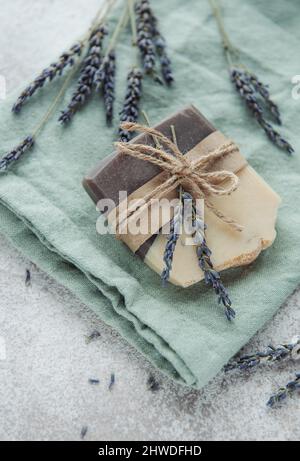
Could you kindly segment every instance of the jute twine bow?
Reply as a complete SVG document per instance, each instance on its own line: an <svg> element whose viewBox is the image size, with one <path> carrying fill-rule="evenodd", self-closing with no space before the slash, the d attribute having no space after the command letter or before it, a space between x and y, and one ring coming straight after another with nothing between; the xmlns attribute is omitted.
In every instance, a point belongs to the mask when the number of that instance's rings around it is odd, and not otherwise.
<svg viewBox="0 0 300 461"><path fill-rule="evenodd" d="M144 196L140 204L129 205L118 226L117 233L120 226L127 222L137 211L141 212L144 209L150 206L151 200L160 198L166 195L180 185L191 194L194 199L205 199L205 204L217 217L237 231L242 231L243 227L217 209L210 201L207 197L214 196L227 196L236 190L239 184L239 178L232 172L226 170L209 172L209 170L217 160L230 154L238 152L238 146L231 141L222 145L195 161L191 161L182 154L175 143L155 129L134 123L125 122L121 126L122 129L132 132L139 132L147 134L153 137L156 141L156 147L143 144L135 144L120 142L115 143L118 153L132 156L138 159L149 162L159 167L164 171L168 173L167 179L160 185Z"/></svg>

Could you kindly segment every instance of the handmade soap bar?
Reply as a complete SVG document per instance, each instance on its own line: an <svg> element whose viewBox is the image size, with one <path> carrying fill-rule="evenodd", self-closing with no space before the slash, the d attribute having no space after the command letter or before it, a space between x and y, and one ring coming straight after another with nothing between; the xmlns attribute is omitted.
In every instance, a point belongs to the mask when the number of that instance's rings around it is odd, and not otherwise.
<svg viewBox="0 0 300 461"><path fill-rule="evenodd" d="M280 198L246 162L240 164L240 169L234 172L238 175L240 182L238 189L231 196L217 197L211 198L211 202L224 213L231 217L243 227L243 232L237 232L218 218L207 207L205 211L205 220L208 228L206 236L207 242L213 253L212 260L216 270L220 271L231 267L249 264L265 249L271 245L276 237L275 226L278 206L280 202ZM119 191L126 191L130 195L161 173L160 168L150 163L128 156L117 154L113 154L97 165L97 167L87 175L83 182L84 187L95 203L104 198L110 198L119 206ZM171 125L175 127L178 146L181 152L185 154L201 143L209 148L210 140L216 137L216 130L199 112L195 107L190 106L154 127L167 136L171 138ZM203 274L199 267L194 246L184 246L182 235L181 242L176 247L170 280L174 284L187 287L203 279ZM163 269L163 257L167 236L163 235L152 235L136 252L144 261L147 265L160 274ZM148 144L154 145L154 140L150 137L143 134L134 138L133 143Z"/></svg>

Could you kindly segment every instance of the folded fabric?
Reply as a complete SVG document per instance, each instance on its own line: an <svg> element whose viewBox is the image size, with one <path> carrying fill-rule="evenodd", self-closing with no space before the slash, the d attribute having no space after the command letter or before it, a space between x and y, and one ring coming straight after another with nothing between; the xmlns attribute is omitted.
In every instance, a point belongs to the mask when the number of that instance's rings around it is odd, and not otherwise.
<svg viewBox="0 0 300 461"><path fill-rule="evenodd" d="M20 251L73 292L97 313L102 320L114 328L156 366L169 376L181 383L199 388L206 384L222 367L276 311L300 281L300 231L300 217L297 200L300 193L299 139L296 133L300 123L300 101L293 100L291 79L299 70L294 59L299 49L300 39L296 18L299 12L297 0L286 0L284 9L290 14L283 14L281 0L272 1L272 9L258 0L225 2L226 21L234 42L241 48L249 65L264 81L269 82L276 100L282 108L285 134L297 152L290 158L271 144L245 109L230 82L216 27L208 2L171 0L162 2L153 0L153 4L169 42L173 59L176 84L169 90L146 81L143 103L153 124L184 106L193 102L214 125L237 143L249 162L283 199L277 226L278 236L273 247L260 256L251 266L222 273L224 282L230 292L237 315L234 323L227 322L211 291L203 282L188 289L182 289L171 285L166 288L161 287L160 278L111 235L98 235L96 229L97 211L81 185L82 178L89 169L111 152L116 133L107 127L98 97L93 98L66 129L57 124L57 116L51 119L38 139L35 147L6 174L0 175L0 229ZM31 132L62 84L57 80L38 93L19 116L11 115L11 106L17 94L11 95L0 109L1 134L0 153L4 154ZM122 102L125 88L125 76L130 66L130 40L119 45L118 92L116 115ZM66 104L71 94L69 89L61 106Z"/></svg>

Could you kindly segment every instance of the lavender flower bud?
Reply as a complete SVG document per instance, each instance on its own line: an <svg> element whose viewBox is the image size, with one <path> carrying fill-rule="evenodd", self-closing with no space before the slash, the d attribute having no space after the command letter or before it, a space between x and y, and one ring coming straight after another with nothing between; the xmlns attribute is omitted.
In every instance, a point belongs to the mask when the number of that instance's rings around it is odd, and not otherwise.
<svg viewBox="0 0 300 461"><path fill-rule="evenodd" d="M201 229L200 231L196 231L195 242L197 245L199 240L200 244L197 248L197 253L199 264L199 266L204 273L205 280L206 284L212 287L218 297L218 302L223 305L226 317L228 321L232 321L236 316L235 312L232 308L232 303L229 297L229 295L223 284L221 280L220 274L214 269L211 259L212 252L208 247L205 237L203 233L206 227L203 220L198 216L194 220L196 221L195 226Z"/></svg>
<svg viewBox="0 0 300 461"><path fill-rule="evenodd" d="M102 60L102 47L104 38L107 33L107 29L105 27L101 26L92 33L89 40L89 49L81 69L79 79L77 83L77 87L66 110L62 111L59 121L63 124L69 123L77 111L85 104L92 92L93 88L95 75L101 66Z"/></svg>
<svg viewBox="0 0 300 461"><path fill-rule="evenodd" d="M300 390L300 373L296 373L296 378L292 381L289 382L286 386L279 389L276 393L272 395L266 405L272 408L276 406L281 403L289 397L295 392Z"/></svg>
<svg viewBox="0 0 300 461"><path fill-rule="evenodd" d="M141 53L142 60L145 73L151 75L155 76L156 72L155 68L156 62L155 47L153 34L152 21L152 12L148 0L140 0L136 6L137 28L137 44L139 49Z"/></svg>
<svg viewBox="0 0 300 461"><path fill-rule="evenodd" d="M171 66L171 62L166 51L166 43L158 28L158 22L151 8L148 0L140 0L136 6L137 24L138 38L137 43L142 56L143 66L146 74L152 75L155 81L161 84L165 81L169 85L173 84L174 79ZM159 58L162 72L163 80L157 75L156 68L156 52Z"/></svg>
<svg viewBox="0 0 300 461"><path fill-rule="evenodd" d="M246 103L248 107L271 141L280 148L285 150L290 154L294 152L293 147L276 131L274 129L271 124L266 121L263 109L258 98L257 93L261 95L267 104L267 106L276 118L277 122L281 122L278 108L275 103L272 102L269 97L269 93L266 86L261 83L254 74L234 68L231 72L231 77L234 84L241 97Z"/></svg>
<svg viewBox="0 0 300 461"><path fill-rule="evenodd" d="M291 358L294 360L299 360L300 356L299 349L300 351L300 338L299 336L292 339L290 343L285 344L281 344L275 347L269 345L265 351L257 352L255 354L243 356L236 361L231 362L225 367L225 371L240 370L242 371L251 369L260 365L278 362Z"/></svg>
<svg viewBox="0 0 300 461"><path fill-rule="evenodd" d="M162 273L161 277L163 285L167 283L170 277L174 255L175 250L181 231L182 224L183 218L183 207L181 202L180 204L174 211L174 217L170 225L170 234L166 246L163 259L165 264L165 268Z"/></svg>
<svg viewBox="0 0 300 461"><path fill-rule="evenodd" d="M245 73L237 69L233 69L231 73L231 77L234 84L237 90L246 103L248 107L256 119L258 119L263 115L263 110L259 102L256 97L255 93L253 89L249 83L249 81Z"/></svg>
<svg viewBox="0 0 300 461"><path fill-rule="evenodd" d="M113 109L115 97L115 87L116 65L115 52L111 51L108 56L104 59L102 69L103 74L102 79L102 85L104 102L106 110L106 120L108 125L112 124L113 114Z"/></svg>
<svg viewBox="0 0 300 461"><path fill-rule="evenodd" d="M10 152L3 157L0 161L0 173L6 172L9 167L14 163L19 160L19 159L24 153L32 148L34 144L34 140L32 136L29 136L23 141L15 148Z"/></svg>
<svg viewBox="0 0 300 461"><path fill-rule="evenodd" d="M169 86L174 82L174 78L170 59L167 53L167 49L166 42L164 38L161 34L158 28L158 22L152 12L152 25L154 40L155 47L160 60L162 75L165 82Z"/></svg>
<svg viewBox="0 0 300 461"><path fill-rule="evenodd" d="M281 119L280 112L278 107L270 98L270 96L269 87L261 82L256 75L252 74L253 73L246 72L246 76L248 77L250 83L259 94L261 95L265 102L269 110L274 117L275 121L280 125L282 124Z"/></svg>
<svg viewBox="0 0 300 461"><path fill-rule="evenodd" d="M41 88L49 81L51 81L58 76L61 76L63 72L67 67L71 67L74 65L76 56L80 56L83 48L83 43L78 43L71 47L69 51L62 54L57 62L53 63L47 68L42 71L36 78L21 94L14 105L12 110L15 114L19 113L26 102L35 94L37 90Z"/></svg>
<svg viewBox="0 0 300 461"><path fill-rule="evenodd" d="M290 143L283 138L272 126L272 125L262 118L258 120L260 124L271 141L275 144L282 149L286 150L288 154L290 154L294 153L294 150Z"/></svg>
<svg viewBox="0 0 300 461"><path fill-rule="evenodd" d="M126 92L125 99L122 110L120 113L120 118L121 122L131 122L135 123L138 119L139 113L139 105L142 94L142 84L143 74L140 69L134 68L129 72L127 79L127 87ZM134 134L126 130L119 128L119 137L121 142L128 142Z"/></svg>

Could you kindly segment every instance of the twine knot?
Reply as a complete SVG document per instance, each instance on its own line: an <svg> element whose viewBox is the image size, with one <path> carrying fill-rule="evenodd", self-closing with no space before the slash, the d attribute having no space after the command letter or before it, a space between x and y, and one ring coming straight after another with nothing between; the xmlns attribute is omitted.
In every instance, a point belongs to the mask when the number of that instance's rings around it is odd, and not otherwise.
<svg viewBox="0 0 300 461"><path fill-rule="evenodd" d="M182 177L192 177L194 172L194 170L193 165L188 166L184 165L180 165L173 168L172 173L175 175Z"/></svg>
<svg viewBox="0 0 300 461"><path fill-rule="evenodd" d="M167 179L143 198L143 204L139 209L149 206L152 199L158 199L162 196L166 196L170 192L180 186L181 186L191 194L194 199L205 199L206 204L216 216L236 230L241 231L243 227L214 207L214 206L209 200L209 196L224 196L229 195L236 190L239 184L239 178L232 172L224 170L218 171L209 171L217 160L230 154L238 152L238 148L236 144L232 142L224 144L195 161L192 161L185 157L176 144L164 135L155 129L134 123L125 122L121 126L122 129L129 131L138 131L152 136L156 142L156 147L144 144L137 144L120 142L116 143L118 153L132 156L138 159L149 162L160 167L163 171L167 173ZM124 220L127 220L138 210L129 206Z"/></svg>

